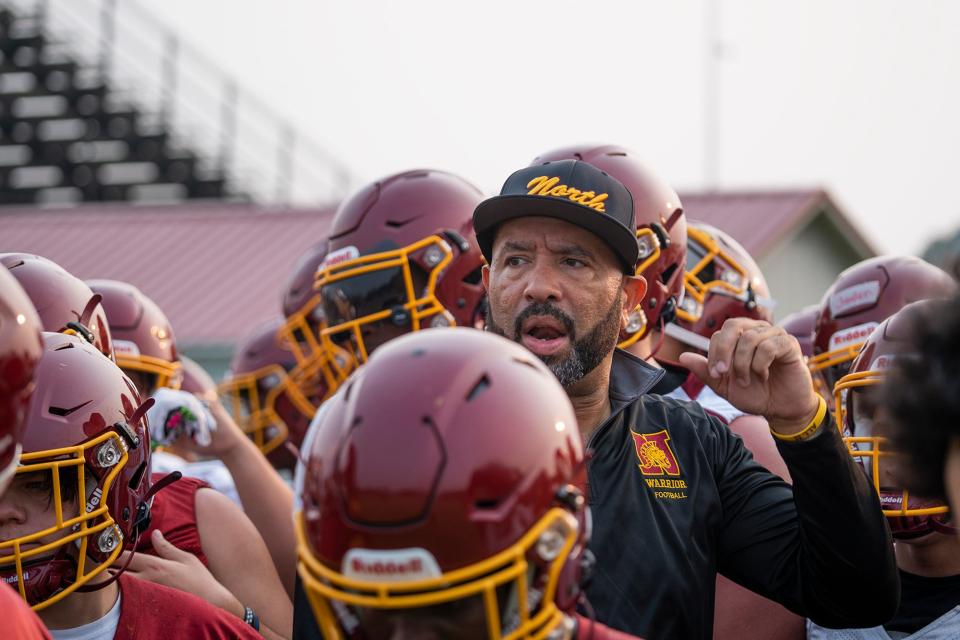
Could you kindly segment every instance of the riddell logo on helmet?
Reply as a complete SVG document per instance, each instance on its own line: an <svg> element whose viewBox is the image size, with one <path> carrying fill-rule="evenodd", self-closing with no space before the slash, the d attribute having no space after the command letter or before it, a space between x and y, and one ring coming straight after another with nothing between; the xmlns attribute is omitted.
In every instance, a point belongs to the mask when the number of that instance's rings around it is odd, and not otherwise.
<svg viewBox="0 0 960 640"><path fill-rule="evenodd" d="M324 269L358 258L360 254L358 248L354 246L347 246L332 252L327 255L319 268Z"/></svg>
<svg viewBox="0 0 960 640"><path fill-rule="evenodd" d="M16 585L19 581L18 576L15 574L0 579L4 582L10 585ZM23 577L25 582L30 580L32 574L26 569L23 573Z"/></svg>
<svg viewBox="0 0 960 640"><path fill-rule="evenodd" d="M393 550L374 550L357 548L349 550L343 560L343 572L345 576L364 580L380 582L404 582L441 576L441 572L435 558L424 548L412 548Z"/></svg>
<svg viewBox="0 0 960 640"><path fill-rule="evenodd" d="M527 185L529 195L562 197L600 212L605 212L605 202L609 197L607 193L597 194L593 191L584 191L559 183L560 179L556 177L540 176L531 180Z"/></svg>
<svg viewBox="0 0 960 640"><path fill-rule="evenodd" d="M870 370L875 371L887 371L892 367L895 357L894 355L880 355L871 363Z"/></svg>
<svg viewBox="0 0 960 640"><path fill-rule="evenodd" d="M844 289L835 293L830 297L829 304L831 315L835 317L857 310L870 307L876 303L879 298L880 286L880 281L868 281Z"/></svg>
<svg viewBox="0 0 960 640"><path fill-rule="evenodd" d="M141 355L138 347L134 342L125 340L113 339L112 344L114 351L117 356L123 356L136 357Z"/></svg>
<svg viewBox="0 0 960 640"><path fill-rule="evenodd" d="M879 324L875 322L870 322L851 327L833 334L830 339L830 351L853 345L860 344L866 341Z"/></svg>
<svg viewBox="0 0 960 640"><path fill-rule="evenodd" d="M903 495L900 493L891 493L885 492L880 495L881 508L891 510L900 510L903 504Z"/></svg>
<svg viewBox="0 0 960 640"><path fill-rule="evenodd" d="M351 567L355 572L373 575L397 575L418 574L422 572L422 561L417 558L412 558L405 563L401 563L390 561L376 561L368 563L363 560L358 558L354 558L351 563Z"/></svg>

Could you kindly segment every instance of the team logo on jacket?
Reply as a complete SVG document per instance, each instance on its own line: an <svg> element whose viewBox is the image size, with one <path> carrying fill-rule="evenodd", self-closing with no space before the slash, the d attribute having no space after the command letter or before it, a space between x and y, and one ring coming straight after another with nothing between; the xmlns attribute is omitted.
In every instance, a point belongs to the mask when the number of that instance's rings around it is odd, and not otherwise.
<svg viewBox="0 0 960 640"><path fill-rule="evenodd" d="M670 438L666 430L650 434L639 434L631 432L636 446L636 450L639 460L639 469L644 476L680 476L680 468L676 458L669 444Z"/></svg>
<svg viewBox="0 0 960 640"><path fill-rule="evenodd" d="M685 499L687 486L685 480L679 478L681 471L678 461L669 443L671 438L665 429L655 433L645 434L639 434L631 431L638 459L638 467L648 487L654 491L654 497L661 499Z"/></svg>

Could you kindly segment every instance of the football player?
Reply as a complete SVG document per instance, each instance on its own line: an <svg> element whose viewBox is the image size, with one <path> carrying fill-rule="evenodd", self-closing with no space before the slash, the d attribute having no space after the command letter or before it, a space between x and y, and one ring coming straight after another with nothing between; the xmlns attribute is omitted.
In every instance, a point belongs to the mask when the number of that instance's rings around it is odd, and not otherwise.
<svg viewBox="0 0 960 640"><path fill-rule="evenodd" d="M813 640L870 640L960 638L960 545L949 509L944 502L905 490L898 451L891 441L890 417L882 402L882 386L893 363L902 359L920 362L909 344L918 319L936 313L942 301L927 300L909 304L878 325L865 340L857 356L849 365L850 372L839 379L834 392L839 424L843 430L850 453L858 460L877 491L894 537L897 563L900 572L901 596L896 617L881 626L865 629L827 629L808 621L808 639Z"/></svg>
<svg viewBox="0 0 960 640"><path fill-rule="evenodd" d="M331 224L330 237L301 258L283 302L288 321L280 333L297 357L299 370L309 371L318 367L339 367L345 350L349 355L346 368L365 361L377 347L398 336L430 327L459 326L482 328L486 302L479 274L483 261L472 233L471 214L483 194L466 180L444 171L416 170L395 174L362 187L340 205ZM295 562L293 530L289 525L295 498L287 488L276 484L258 483L250 488L261 496L254 504L263 511L256 521L269 547L286 586L293 592ZM320 298L309 296L299 281L311 270L313 261L322 255L313 286ZM330 381L324 395L334 392L340 375ZM300 376L298 381L317 382L317 376ZM305 437L303 447L308 449L312 427ZM218 431L214 442L225 442ZM232 444L224 443L223 450L234 449Z"/></svg>
<svg viewBox="0 0 960 640"><path fill-rule="evenodd" d="M150 530L140 538L136 556L131 562L131 570L145 578L191 591L241 617L248 606L262 618L265 629L286 637L292 624L292 607L274 568L271 557L250 517L226 496L199 479L184 477L157 495ZM169 386L179 390L183 381L183 371L171 323L158 305L135 286L115 280L92 280L87 283L101 296L110 328L118 364L146 398ZM192 438L181 436L171 449L175 453L193 456ZM276 475L265 462L265 470L249 465L244 473L268 478ZM191 559L196 558L209 572L197 571ZM246 507L243 484L236 482L237 490ZM226 466L236 480L235 467ZM153 424L151 433L156 433L159 425ZM222 415L215 421L226 423ZM156 538L155 530L163 533Z"/></svg>
<svg viewBox="0 0 960 640"><path fill-rule="evenodd" d="M279 470L292 470L296 462L295 456L285 444L289 443L298 450L317 405L327 396L327 381L318 373L305 375L282 332L287 323L279 317L257 328L238 344L226 375L219 385L220 398L238 424ZM303 389L309 379L313 380L312 389L306 394ZM290 375L297 368L297 377Z"/></svg>
<svg viewBox="0 0 960 640"><path fill-rule="evenodd" d="M264 346L267 353L273 353L279 360L268 364L282 364L293 384L300 389L299 398L291 388L288 397L306 418L307 425L317 409L336 389L357 364L350 352L321 341L321 332L327 326L325 313L320 294L314 287L318 270L323 266L330 249L330 242L325 238L306 250L298 259L283 291L282 306L284 319L277 331L277 353L269 342L256 342L257 352ZM290 433L290 441L298 449L305 433L298 430ZM264 441L260 448L275 447L276 437ZM252 406L252 412L269 412L271 408ZM288 458L274 461L284 463L283 467L289 467L292 461ZM257 355L254 360L258 367L264 365L263 359ZM292 414L291 421L300 422ZM238 362L239 367L244 368L244 362Z"/></svg>
<svg viewBox="0 0 960 640"><path fill-rule="evenodd" d="M889 381L881 395L895 430L897 448L905 453L909 473L904 474L909 488L923 495L940 496L950 501L952 513L960 513L960 410L957 403L960 393L956 368L960 358L960 295L934 306L936 313L924 314L911 329L908 349L918 357L896 359L890 371Z"/></svg>
<svg viewBox="0 0 960 640"><path fill-rule="evenodd" d="M585 463L574 411L551 371L523 348L491 334L463 329L436 329L405 336L381 346L325 405L308 449L300 494L302 507L296 515L300 570L316 629L306 629L327 639L556 638L628 638L573 612L582 599L581 585L591 569ZM517 390L523 390L523 401L517 402Z"/></svg>
<svg viewBox="0 0 960 640"><path fill-rule="evenodd" d="M150 401L142 402L134 385L115 364L79 337L45 332L43 353L36 372L36 391L28 413L21 460L9 490L0 499L0 569L3 581L14 587L51 630L69 629L85 637L106 638L259 638L253 626L191 594L135 578L121 570L111 574L109 567L136 543L150 517L151 496L161 485L152 486L149 471L149 438L144 416Z"/></svg>
<svg viewBox="0 0 960 640"><path fill-rule="evenodd" d="M483 262L471 229L471 216L483 193L459 176L437 170L415 170L392 175L361 188L338 208L331 226L328 251L316 275L315 288L319 291L326 327L320 331L321 346L330 362L336 358L335 346L349 349L361 364L380 345L400 335L429 327L458 326L482 328L484 319L484 294L479 275Z"/></svg>

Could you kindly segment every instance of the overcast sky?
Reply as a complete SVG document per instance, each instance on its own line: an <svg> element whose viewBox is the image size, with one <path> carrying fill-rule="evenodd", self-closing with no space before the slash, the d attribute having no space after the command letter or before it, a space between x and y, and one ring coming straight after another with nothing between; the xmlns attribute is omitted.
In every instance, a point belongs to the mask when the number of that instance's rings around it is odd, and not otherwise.
<svg viewBox="0 0 960 640"><path fill-rule="evenodd" d="M459 1L168 0L152 5L182 35L284 113L349 167L358 185L386 174L422 165L451 170L494 192L510 172L549 148L582 141L614 142L634 148L680 190L704 187L704 137L705 9L712 0ZM960 226L960 1L725 0L720 3L721 21L719 187L758 188L825 186L883 251L918 252L932 236Z"/></svg>

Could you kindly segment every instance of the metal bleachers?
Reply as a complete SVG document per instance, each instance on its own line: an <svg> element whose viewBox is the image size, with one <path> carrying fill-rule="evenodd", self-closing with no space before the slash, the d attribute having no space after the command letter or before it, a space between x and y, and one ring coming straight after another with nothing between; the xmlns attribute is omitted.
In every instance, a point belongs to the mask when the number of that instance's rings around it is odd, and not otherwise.
<svg viewBox="0 0 960 640"><path fill-rule="evenodd" d="M185 131L186 108L173 112L178 99L194 105L196 98L177 94L176 64L184 65L176 38L161 25L147 24L169 50L160 53L170 59L149 80L166 83L152 93L134 85L149 75L139 72L126 84L118 63L116 6L114 0L103 0L98 7L99 25L91 52L77 53L84 43L82 37L70 38L70 31L52 29L51 12L66 13L45 1L30 6L8 1L0 3L0 205L66 205L97 201L174 202L193 199L324 202L337 198L336 189L346 183L344 170L325 157L318 170L325 175L309 183L327 185L324 192L298 194L291 166L302 164L295 156L295 142L301 152L306 142L284 123L274 143L240 147L236 130L238 90L233 80L222 77L222 107L198 111L215 112L218 121L193 123L209 134L205 137ZM259 161L268 157L274 166L265 168L245 163L245 159ZM271 113L259 121L277 122ZM72 11L82 3L75 2L67 7ZM141 23L150 19L138 14Z"/></svg>

